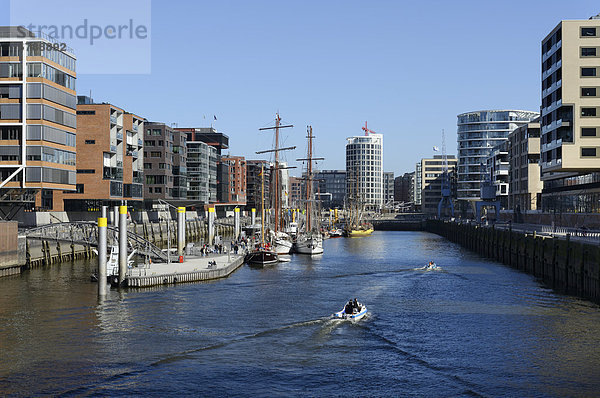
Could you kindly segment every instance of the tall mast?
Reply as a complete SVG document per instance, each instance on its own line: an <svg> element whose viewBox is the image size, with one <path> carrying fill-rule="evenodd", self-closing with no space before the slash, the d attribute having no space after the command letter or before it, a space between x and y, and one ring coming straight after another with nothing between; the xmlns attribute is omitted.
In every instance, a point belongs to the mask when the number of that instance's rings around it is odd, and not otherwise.
<svg viewBox="0 0 600 398"><path fill-rule="evenodd" d="M261 242L264 247L264 220L265 216L264 205L264 165L265 164L261 163Z"/></svg>
<svg viewBox="0 0 600 398"><path fill-rule="evenodd" d="M279 158L278 154L279 152L279 131L280 117L277 111L275 122L275 147L274 162L275 166L274 169L275 173L274 188L274 197L275 219L275 225L274 230L277 234L279 227L279 216L280 210L279 206L280 198L279 186L278 182L279 178L278 162Z"/></svg>
<svg viewBox="0 0 600 398"><path fill-rule="evenodd" d="M307 209L307 232L311 230L311 205L310 199L312 196L312 126L308 126L307 130L308 136L308 152L307 157L308 161L307 172L307 187L306 191Z"/></svg>
<svg viewBox="0 0 600 398"><path fill-rule="evenodd" d="M280 169L278 165L279 161L279 151L295 149L295 146L286 148L279 148L279 128L289 128L294 126L292 125L280 125L281 119L277 111L276 115L275 126L271 127L260 128L259 131L270 130L275 130L275 145L274 149L270 150L255 152L258 154L272 152L274 152L274 165L273 170L275 174L274 182L273 186L274 190L273 201L273 205L275 209L275 232L278 231L280 222L281 206L281 194L279 186L279 171ZM290 166L285 168L291 168Z"/></svg>

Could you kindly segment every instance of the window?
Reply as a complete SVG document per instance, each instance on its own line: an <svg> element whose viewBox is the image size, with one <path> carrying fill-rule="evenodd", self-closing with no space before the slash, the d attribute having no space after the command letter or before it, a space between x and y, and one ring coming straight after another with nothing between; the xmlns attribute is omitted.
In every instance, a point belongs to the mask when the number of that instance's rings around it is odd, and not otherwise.
<svg viewBox="0 0 600 398"><path fill-rule="evenodd" d="M584 137L595 137L596 135L596 128L594 127L585 127L581 128L581 136Z"/></svg>
<svg viewBox="0 0 600 398"><path fill-rule="evenodd" d="M597 113L597 109L595 108L583 108L582 106L581 111L581 116L584 117L595 117Z"/></svg>
<svg viewBox="0 0 600 398"><path fill-rule="evenodd" d="M588 96L593 97L597 96L597 91L596 87L582 87L581 90L581 95L582 97L586 97Z"/></svg>
<svg viewBox="0 0 600 398"><path fill-rule="evenodd" d="M593 148L581 148L581 156L584 157L596 157L596 149L595 147Z"/></svg>
<svg viewBox="0 0 600 398"><path fill-rule="evenodd" d="M94 110L77 110L76 113L78 115L95 115L96 113L96 111Z"/></svg>
<svg viewBox="0 0 600 398"><path fill-rule="evenodd" d="M586 47L582 47L581 50L581 57L595 57L597 54L597 49L594 47L589 47L591 48Z"/></svg>
<svg viewBox="0 0 600 398"><path fill-rule="evenodd" d="M154 192L153 191L153 188L152 187L148 187L149 194L150 193Z"/></svg>
<svg viewBox="0 0 600 398"><path fill-rule="evenodd" d="M152 169L152 164L150 163L144 163L144 169Z"/></svg>
<svg viewBox="0 0 600 398"><path fill-rule="evenodd" d="M594 27L582 27L581 30L581 36L584 37L595 37L596 35L596 28Z"/></svg>
<svg viewBox="0 0 600 398"><path fill-rule="evenodd" d="M95 174L95 169L77 169L76 172L78 174Z"/></svg>
<svg viewBox="0 0 600 398"><path fill-rule="evenodd" d="M95 140L85 140L85 144L95 144Z"/></svg>
<svg viewBox="0 0 600 398"><path fill-rule="evenodd" d="M155 187L154 189L155 193L162 193L162 188L160 187Z"/></svg>
<svg viewBox="0 0 600 398"><path fill-rule="evenodd" d="M596 68L584 67L582 68L581 69L581 76L584 77L594 77L597 75L597 71Z"/></svg>
<svg viewBox="0 0 600 398"><path fill-rule="evenodd" d="M144 146L155 146L155 141L153 140L145 140L144 142Z"/></svg>
<svg viewBox="0 0 600 398"><path fill-rule="evenodd" d="M81 194L85 193L84 192L84 184L76 184L76 193Z"/></svg>
<svg viewBox="0 0 600 398"><path fill-rule="evenodd" d="M151 153L150 151L150 157L161 157L161 152L156 152L152 151Z"/></svg>
<svg viewBox="0 0 600 398"><path fill-rule="evenodd" d="M159 129L153 129L152 131L152 135L156 136L160 136L161 134L161 130Z"/></svg>

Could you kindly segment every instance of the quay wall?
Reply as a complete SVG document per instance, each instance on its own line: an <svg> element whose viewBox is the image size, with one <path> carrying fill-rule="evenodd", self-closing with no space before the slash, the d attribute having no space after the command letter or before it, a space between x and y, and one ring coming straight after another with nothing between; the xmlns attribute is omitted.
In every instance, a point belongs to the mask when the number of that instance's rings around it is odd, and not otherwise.
<svg viewBox="0 0 600 398"><path fill-rule="evenodd" d="M426 231L437 234L470 250L514 268L533 275L557 291L578 296L600 304L600 246L588 243L572 241L568 235L566 239L561 239L544 236L538 236L534 233L515 232L511 230L497 229L493 227L442 221L438 220L427 220Z"/></svg>
<svg viewBox="0 0 600 398"><path fill-rule="evenodd" d="M20 273L18 242L18 226L17 222L11 221L0 221L0 276L6 276Z"/></svg>
<svg viewBox="0 0 600 398"><path fill-rule="evenodd" d="M399 220L371 220L372 225L373 223L374 230L389 231L421 231L425 229L426 225L425 220L413 220L409 221Z"/></svg>

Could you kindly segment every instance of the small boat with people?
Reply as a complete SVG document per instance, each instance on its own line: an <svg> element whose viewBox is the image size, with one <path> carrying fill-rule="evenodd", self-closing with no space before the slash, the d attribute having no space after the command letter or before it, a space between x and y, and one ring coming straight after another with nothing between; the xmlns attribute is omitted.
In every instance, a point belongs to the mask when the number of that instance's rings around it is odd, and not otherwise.
<svg viewBox="0 0 600 398"><path fill-rule="evenodd" d="M414 269L416 270L431 271L441 271L442 269L442 268L438 266L435 262L431 261L426 265L422 267Z"/></svg>
<svg viewBox="0 0 600 398"><path fill-rule="evenodd" d="M357 321L361 319L366 315L367 311L367 306L357 301L356 297L354 300L349 300L341 311L334 313L332 317L345 320Z"/></svg>
<svg viewBox="0 0 600 398"><path fill-rule="evenodd" d="M271 250L268 244L266 245L260 245L253 251L247 254L245 260L250 266L262 267L275 264L279 262L279 257L275 252Z"/></svg>

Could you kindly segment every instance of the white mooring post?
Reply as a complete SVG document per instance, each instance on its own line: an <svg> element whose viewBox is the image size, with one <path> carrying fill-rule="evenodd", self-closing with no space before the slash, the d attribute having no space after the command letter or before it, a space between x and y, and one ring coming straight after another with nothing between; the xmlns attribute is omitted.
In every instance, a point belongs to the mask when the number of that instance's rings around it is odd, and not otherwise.
<svg viewBox="0 0 600 398"><path fill-rule="evenodd" d="M253 227L256 223L256 210L257 209L253 208L251 210L251 224Z"/></svg>
<svg viewBox="0 0 600 398"><path fill-rule="evenodd" d="M107 217L99 217L98 220L98 292L99 296L105 296L107 292L107 259L106 255L107 251ZM107 207L103 206L103 215L107 214L106 213L106 208Z"/></svg>
<svg viewBox="0 0 600 398"><path fill-rule="evenodd" d="M122 285L125 279L127 271L127 256L128 258L127 249L127 206L119 206L119 285Z"/></svg>
<svg viewBox="0 0 600 398"><path fill-rule="evenodd" d="M208 240L208 244L211 245L213 244L215 235L214 230L215 224L214 226L215 218L215 208L211 206L208 210Z"/></svg>
<svg viewBox="0 0 600 398"><path fill-rule="evenodd" d="M113 211L113 226L116 228L118 228L119 222L119 206L114 206Z"/></svg>
<svg viewBox="0 0 600 398"><path fill-rule="evenodd" d="M240 234L240 210L239 208L235 208L234 211L234 235L236 242L239 238Z"/></svg>
<svg viewBox="0 0 600 398"><path fill-rule="evenodd" d="M186 242L185 235L185 223L186 211L185 207L178 207L177 220L177 251L179 262L181 263L183 262L184 250Z"/></svg>

